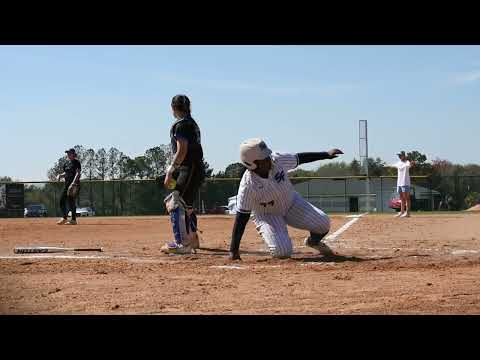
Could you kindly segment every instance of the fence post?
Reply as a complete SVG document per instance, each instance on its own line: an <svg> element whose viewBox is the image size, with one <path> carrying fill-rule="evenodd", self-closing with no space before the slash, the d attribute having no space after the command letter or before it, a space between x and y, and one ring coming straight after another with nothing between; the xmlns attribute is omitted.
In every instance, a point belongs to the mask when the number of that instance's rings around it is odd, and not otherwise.
<svg viewBox="0 0 480 360"><path fill-rule="evenodd" d="M344 213L347 213L347 179L345 176L344 181Z"/></svg>
<svg viewBox="0 0 480 360"><path fill-rule="evenodd" d="M381 200L380 198L381 204L381 211L383 214L384 210L384 203L383 199L384 201L383 194L383 177L380 176L380 193L381 197L380 195Z"/></svg>
<svg viewBox="0 0 480 360"><path fill-rule="evenodd" d="M428 177L428 178L430 190L431 204L432 211L436 210L435 209L434 204L433 187L433 180L431 176Z"/></svg>
<svg viewBox="0 0 480 360"><path fill-rule="evenodd" d="M115 186L115 182L112 178L112 216L115 216L116 214L116 209Z"/></svg>
<svg viewBox="0 0 480 360"><path fill-rule="evenodd" d="M58 214L57 204L56 197L56 186L54 185L56 185L54 182L53 186L54 198L54 203L55 215L57 218Z"/></svg>
<svg viewBox="0 0 480 360"><path fill-rule="evenodd" d="M307 201L311 201L310 196L310 180L307 180Z"/></svg>

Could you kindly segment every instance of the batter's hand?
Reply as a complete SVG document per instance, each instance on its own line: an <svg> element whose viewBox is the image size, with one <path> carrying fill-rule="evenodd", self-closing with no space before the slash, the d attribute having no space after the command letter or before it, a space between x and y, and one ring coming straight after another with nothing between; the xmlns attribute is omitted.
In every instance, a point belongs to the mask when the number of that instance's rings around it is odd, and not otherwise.
<svg viewBox="0 0 480 360"><path fill-rule="evenodd" d="M230 252L230 254L229 259L232 260L242 260L240 256L239 252Z"/></svg>
<svg viewBox="0 0 480 360"><path fill-rule="evenodd" d="M332 149L328 151L329 156L330 154L330 159L336 158L338 154L345 154L339 149L335 149L337 148L333 149Z"/></svg>

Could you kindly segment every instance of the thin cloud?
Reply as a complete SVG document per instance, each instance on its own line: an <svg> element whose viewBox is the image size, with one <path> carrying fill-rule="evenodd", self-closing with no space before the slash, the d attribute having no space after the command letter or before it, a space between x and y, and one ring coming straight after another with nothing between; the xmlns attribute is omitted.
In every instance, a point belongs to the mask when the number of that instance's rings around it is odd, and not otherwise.
<svg viewBox="0 0 480 360"><path fill-rule="evenodd" d="M473 71L461 73L456 75L454 79L457 83L470 83L478 81L480 81L480 70L473 70Z"/></svg>

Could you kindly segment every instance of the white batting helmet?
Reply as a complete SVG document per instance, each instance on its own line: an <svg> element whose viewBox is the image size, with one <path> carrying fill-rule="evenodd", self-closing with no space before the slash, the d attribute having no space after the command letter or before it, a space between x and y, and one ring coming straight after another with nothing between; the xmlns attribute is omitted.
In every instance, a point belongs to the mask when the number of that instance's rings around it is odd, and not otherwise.
<svg viewBox="0 0 480 360"><path fill-rule="evenodd" d="M272 152L267 146L265 142L262 139L256 138L244 140L240 146L240 158L241 162L247 169L252 170L256 169L258 166L253 162L256 160L262 160L269 157Z"/></svg>

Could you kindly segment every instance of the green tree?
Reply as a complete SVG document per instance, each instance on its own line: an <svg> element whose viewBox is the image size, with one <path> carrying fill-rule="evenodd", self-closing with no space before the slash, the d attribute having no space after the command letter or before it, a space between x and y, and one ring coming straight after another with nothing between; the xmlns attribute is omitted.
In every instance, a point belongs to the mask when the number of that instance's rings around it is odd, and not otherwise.
<svg viewBox="0 0 480 360"><path fill-rule="evenodd" d="M385 171L385 168L386 164L381 158L377 157L376 159L370 158L368 158L368 162L369 176L380 176L384 175Z"/></svg>
<svg viewBox="0 0 480 360"><path fill-rule="evenodd" d="M145 158L145 163L149 170L148 172L150 176L156 177L160 177L161 175L165 174L168 163L167 165L168 158L167 160L168 153L165 153L165 147L157 146L146 150L144 158Z"/></svg>
<svg viewBox="0 0 480 360"><path fill-rule="evenodd" d="M107 154L104 148L101 148L96 152L95 157L95 171L96 177L104 181L107 175Z"/></svg>
<svg viewBox="0 0 480 360"><path fill-rule="evenodd" d="M241 178L246 170L245 166L244 166L240 163L232 163L226 167L225 171L217 173L217 177L226 178Z"/></svg>
<svg viewBox="0 0 480 360"><path fill-rule="evenodd" d="M84 156L82 166L82 175L90 180L95 179L96 171L96 163L95 150L94 150L90 148L84 152Z"/></svg>
<svg viewBox="0 0 480 360"><path fill-rule="evenodd" d="M114 179L118 178L119 174L119 168L120 152L117 148L111 147L108 152L107 163L107 173L110 179Z"/></svg>
<svg viewBox="0 0 480 360"><path fill-rule="evenodd" d="M7 176L0 176L0 182L12 182L12 178Z"/></svg>
<svg viewBox="0 0 480 360"><path fill-rule="evenodd" d="M62 174L64 172L63 170L64 166L68 160L66 157L62 157L57 160L57 161L47 172L47 176L50 181L57 181L58 179L58 175Z"/></svg>
<svg viewBox="0 0 480 360"><path fill-rule="evenodd" d="M351 175L355 176L359 176L361 173L361 165L359 161L358 160L354 158L350 164L349 165L350 170L351 174Z"/></svg>
<svg viewBox="0 0 480 360"><path fill-rule="evenodd" d="M151 170L148 165L146 161L145 156L138 156L134 159L136 166L136 171L137 169L136 175L141 179L147 178L151 175Z"/></svg>

